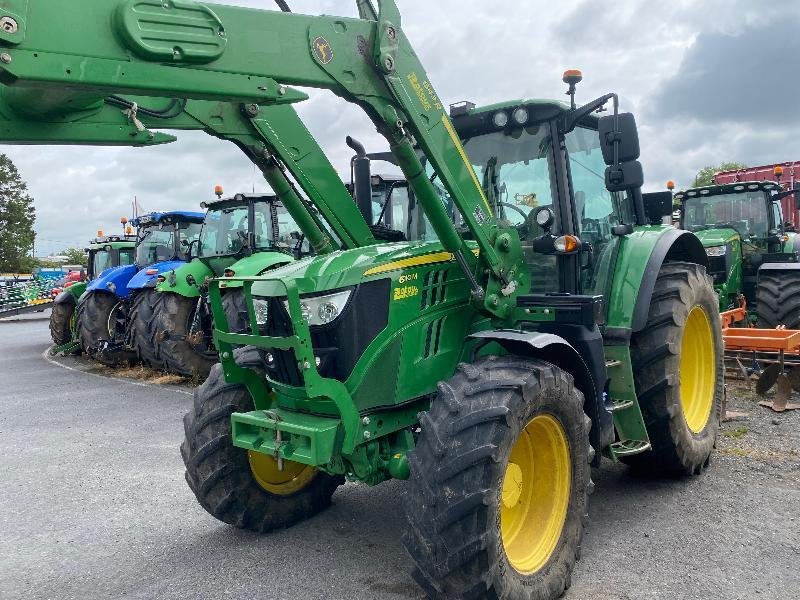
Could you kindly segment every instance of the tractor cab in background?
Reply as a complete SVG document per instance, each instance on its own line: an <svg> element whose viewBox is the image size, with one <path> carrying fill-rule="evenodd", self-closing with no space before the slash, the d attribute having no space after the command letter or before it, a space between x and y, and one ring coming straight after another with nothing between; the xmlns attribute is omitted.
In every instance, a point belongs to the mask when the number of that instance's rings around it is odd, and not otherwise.
<svg viewBox="0 0 800 600"><path fill-rule="evenodd" d="M109 366L132 360L130 325L132 321L131 317L136 311L143 291L153 288L166 272L185 262L189 250L199 235L204 215L198 212L172 211L168 212L154 212L136 217L129 222L137 230L136 245L133 263L120 265L104 271L101 275L89 283L77 307L77 330L82 348L91 356Z"/></svg>
<svg viewBox="0 0 800 600"><path fill-rule="evenodd" d="M102 230L98 230L97 235L84 250L87 254L87 268L70 272L61 286L57 288L50 320L51 337L56 347L53 352L73 351L79 348L79 344L75 341L77 336L75 313L77 303L86 290L88 283L109 269L120 266L132 265L135 261L136 236L131 226L127 224L127 218L121 218L124 233L120 235L104 235Z"/></svg>
<svg viewBox="0 0 800 600"><path fill-rule="evenodd" d="M172 269L158 282L154 290L142 302L148 303L151 320L138 319L134 325L142 329L137 339L137 353L142 362L151 366L157 365L187 377L205 377L218 358L212 337L213 317L207 300L208 279L215 277L256 276L310 254L310 242L276 195L239 193L223 199L223 189L219 185L215 190L217 199L200 203L206 211L200 235L191 248L191 260ZM224 303L229 326L236 330L245 327L247 317L241 281L225 283Z"/></svg>
<svg viewBox="0 0 800 600"><path fill-rule="evenodd" d="M720 310L725 311L747 305L750 320L768 328L784 325L792 329L800 328L800 247L797 233L785 230L781 201L787 196L796 194L794 190L782 191L779 183L772 181L756 181L709 185L677 192L674 197L680 207L680 226L693 233L701 240L709 260L708 272L713 278L720 300Z"/></svg>

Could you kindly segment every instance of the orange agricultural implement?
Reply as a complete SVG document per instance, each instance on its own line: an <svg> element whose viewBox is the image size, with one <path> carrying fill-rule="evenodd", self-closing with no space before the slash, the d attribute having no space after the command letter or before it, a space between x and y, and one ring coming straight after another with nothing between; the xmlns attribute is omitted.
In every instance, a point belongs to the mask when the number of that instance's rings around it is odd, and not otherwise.
<svg viewBox="0 0 800 600"><path fill-rule="evenodd" d="M777 412L782 412L786 410L800 409L800 404L788 403L792 390L800 380L800 366L795 366L790 375L785 372L785 353L800 354L800 330L791 330L783 328L769 329L761 329L746 327L729 327L732 323L743 321L746 317L745 307L741 307L721 313L723 339L726 353L736 353L744 351L752 353L753 363L758 364L757 358L771 363L760 372L756 385L756 392L763 396L777 383L776 393L772 402L765 400L758 403Z"/></svg>

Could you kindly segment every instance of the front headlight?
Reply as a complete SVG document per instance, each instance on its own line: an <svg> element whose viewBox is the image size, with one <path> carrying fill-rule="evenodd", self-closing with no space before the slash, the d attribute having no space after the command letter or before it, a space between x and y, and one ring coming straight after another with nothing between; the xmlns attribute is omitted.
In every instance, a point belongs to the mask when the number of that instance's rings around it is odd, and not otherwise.
<svg viewBox="0 0 800 600"><path fill-rule="evenodd" d="M328 295L303 298L300 298L302 318L306 320L309 325L323 325L331 322L339 316L344 308L351 294L352 290L348 290ZM288 300L283 300L287 313L289 310Z"/></svg>
<svg viewBox="0 0 800 600"><path fill-rule="evenodd" d="M706 247L705 249L707 256L712 257L718 257L723 256L727 253L727 248L724 244L719 246L714 246Z"/></svg>
<svg viewBox="0 0 800 600"><path fill-rule="evenodd" d="M263 325L267 323L268 313L268 301L261 299L257 299L253 298L253 304L256 321L258 325Z"/></svg>

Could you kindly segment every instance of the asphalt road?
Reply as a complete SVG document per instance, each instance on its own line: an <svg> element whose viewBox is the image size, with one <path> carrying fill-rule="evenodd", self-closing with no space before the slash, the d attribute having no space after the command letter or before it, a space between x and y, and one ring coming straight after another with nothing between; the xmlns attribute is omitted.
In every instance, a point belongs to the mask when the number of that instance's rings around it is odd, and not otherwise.
<svg viewBox="0 0 800 600"><path fill-rule="evenodd" d="M178 446L182 438L181 418L192 400L185 388L148 385L67 369L42 357L49 343L47 321L40 316L0 322L0 599L159 598L389 599L421 597L409 576L410 564L399 541L403 525L398 498L403 483L391 482L375 488L352 484L339 488L330 511L288 530L262 537L216 522L199 507L185 484ZM755 415L742 423L728 424L710 471L697 478L667 481L637 479L621 467L607 463L595 475L597 489L591 500L591 523L567 599L797 599L800 589L800 414L772 415L746 398L734 399ZM68 367L81 368L81 361L65 360Z"/></svg>

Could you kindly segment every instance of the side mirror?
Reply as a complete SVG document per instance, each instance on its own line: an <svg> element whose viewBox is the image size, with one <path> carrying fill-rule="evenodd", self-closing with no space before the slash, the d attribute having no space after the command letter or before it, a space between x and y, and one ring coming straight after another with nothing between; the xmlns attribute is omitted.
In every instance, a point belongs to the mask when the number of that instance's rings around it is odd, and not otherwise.
<svg viewBox="0 0 800 600"><path fill-rule="evenodd" d="M598 129L603 157L605 164L611 166L620 163L635 161L639 158L640 154L638 131L633 113L621 113L616 116L610 115L599 118L598 123ZM618 148L617 159L615 162L615 144Z"/></svg>
<svg viewBox="0 0 800 600"><path fill-rule="evenodd" d="M668 191L655 192L642 194L645 213L648 222L655 225L661 224L664 217L668 217L672 218L672 193Z"/></svg>
<svg viewBox="0 0 800 600"><path fill-rule="evenodd" d="M187 256L187 260L191 260L197 256L194 254L196 245L199 244L199 238L196 238L188 242L188 246L186 252ZM182 241L185 242L185 240Z"/></svg>
<svg viewBox="0 0 800 600"><path fill-rule="evenodd" d="M622 162L615 166L607 166L605 173L605 180L606 188L612 192L622 192L639 188L644 184L642 165L637 160L626 162Z"/></svg>

